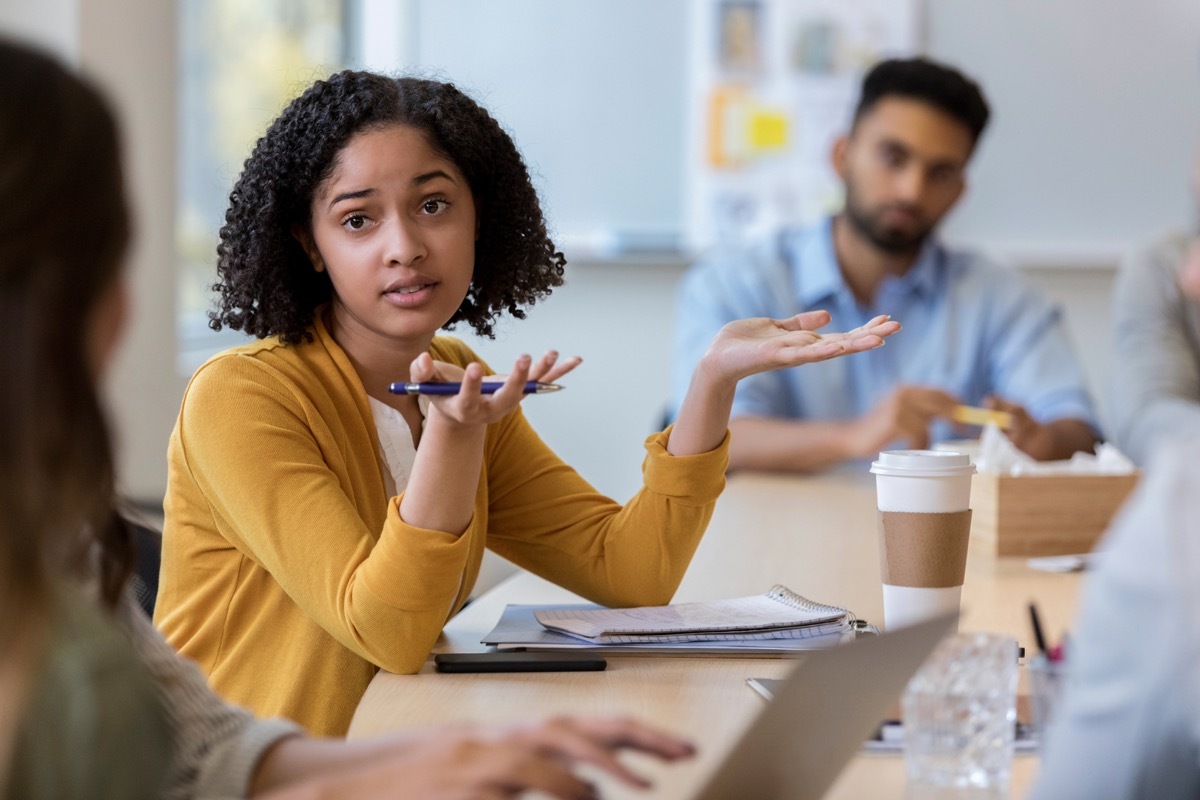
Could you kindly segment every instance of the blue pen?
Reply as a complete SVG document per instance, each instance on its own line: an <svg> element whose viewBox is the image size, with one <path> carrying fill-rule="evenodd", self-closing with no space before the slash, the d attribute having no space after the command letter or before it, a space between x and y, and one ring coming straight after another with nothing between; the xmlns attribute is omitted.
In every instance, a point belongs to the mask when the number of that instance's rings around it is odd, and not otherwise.
<svg viewBox="0 0 1200 800"><path fill-rule="evenodd" d="M419 395L455 395L460 392L462 383L458 382L396 382L389 385L389 391L396 394ZM523 387L523 394L541 394L555 392L562 389L562 385L529 381ZM503 387L503 383L494 381L488 382L481 383L481 394L493 394Z"/></svg>

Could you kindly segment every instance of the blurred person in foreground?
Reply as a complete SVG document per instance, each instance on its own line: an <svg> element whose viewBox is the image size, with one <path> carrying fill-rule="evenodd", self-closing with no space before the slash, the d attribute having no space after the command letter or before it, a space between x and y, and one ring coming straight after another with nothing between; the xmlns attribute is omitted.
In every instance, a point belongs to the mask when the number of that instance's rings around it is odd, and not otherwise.
<svg viewBox="0 0 1200 800"><path fill-rule="evenodd" d="M1168 442L1154 452L1142 481L1098 547L1098 566L1085 585L1073 638L1065 647L1066 681L1049 731L1032 800L1103 800L1107 798L1195 798L1200 796L1200 469L1200 438Z"/></svg>

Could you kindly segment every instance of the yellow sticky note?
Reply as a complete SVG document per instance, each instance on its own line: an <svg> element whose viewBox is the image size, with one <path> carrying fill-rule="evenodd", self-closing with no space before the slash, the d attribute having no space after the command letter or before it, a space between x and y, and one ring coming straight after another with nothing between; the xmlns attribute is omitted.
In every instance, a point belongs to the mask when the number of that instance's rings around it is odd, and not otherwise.
<svg viewBox="0 0 1200 800"><path fill-rule="evenodd" d="M757 152L782 149L787 146L788 136L788 119L784 114L766 109L757 109L750 115L748 136L749 144L752 151Z"/></svg>

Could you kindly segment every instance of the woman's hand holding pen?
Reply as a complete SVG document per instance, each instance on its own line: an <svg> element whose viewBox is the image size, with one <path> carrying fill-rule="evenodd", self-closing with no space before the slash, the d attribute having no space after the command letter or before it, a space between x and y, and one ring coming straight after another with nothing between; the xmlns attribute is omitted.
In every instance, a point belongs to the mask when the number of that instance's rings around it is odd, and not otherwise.
<svg viewBox="0 0 1200 800"><path fill-rule="evenodd" d="M817 329L829 323L830 315L824 311L812 311L784 319L756 318L737 320L722 327L695 368L691 383L668 442L668 451L678 456L708 452L720 444L726 432L737 382L745 377L770 370L803 365L881 347L885 338L900 330L900 324L885 316L875 317L863 326L844 333L817 334Z"/></svg>
<svg viewBox="0 0 1200 800"><path fill-rule="evenodd" d="M486 425L497 421L513 411L526 395L525 384L530 381L551 383L576 368L583 361L576 355L560 362L558 351L550 350L535 362L526 354L516 360L512 372L507 375L486 375L487 383L502 383L501 388L490 394L480 392L486 376L480 363L469 364L465 369L445 362L435 361L427 352L415 359L410 367L410 380L415 383L434 381L461 381L461 388L457 394L430 398L432 407L449 421L462 425Z"/></svg>
<svg viewBox="0 0 1200 800"><path fill-rule="evenodd" d="M488 376L490 381L503 380L503 386L493 394L483 394L484 369L480 363L469 364L465 369L434 360L427 352L414 360L410 368L410 382L462 381L457 395L430 396L430 409L420 441L410 478L399 509L401 518L411 526L461 535L471 522L481 469L487 425L500 420L514 410L525 396L524 386L529 381L551 382L574 369L580 362L578 356L558 362L558 353L550 351L535 362L527 355L519 356L509 376Z"/></svg>

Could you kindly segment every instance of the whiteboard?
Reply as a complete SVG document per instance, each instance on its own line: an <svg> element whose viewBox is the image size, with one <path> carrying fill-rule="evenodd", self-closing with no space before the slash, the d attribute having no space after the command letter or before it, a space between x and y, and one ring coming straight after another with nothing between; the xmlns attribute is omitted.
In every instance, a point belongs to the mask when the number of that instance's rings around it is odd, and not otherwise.
<svg viewBox="0 0 1200 800"><path fill-rule="evenodd" d="M946 223L948 237L981 244L1026 264L1106 260L1128 246L1169 229L1189 226L1197 215L1189 187L1200 133L1200 3L1195 0L924 0L924 43L930 55L956 65L981 81L995 114L971 168L969 192ZM689 0L422 0L412 5L412 65L459 83L479 99L509 128L536 174L551 224L567 251L599 242L656 243L673 241L685 227L685 150L693 132L686 126Z"/></svg>
<svg viewBox="0 0 1200 800"><path fill-rule="evenodd" d="M1098 258L1170 229L1193 225L1196 215L1190 186L1200 134L1200 4L1194 0L927 0L927 46L932 56L956 63L981 81L993 108L993 120L970 171L968 195L948 222L948 234L1010 252L1025 261Z"/></svg>
<svg viewBox="0 0 1200 800"><path fill-rule="evenodd" d="M558 245L589 248L615 240L674 243L682 225L684 114L688 0L425 0L416 5L414 63L440 78L451 80L482 103L514 137L532 170Z"/></svg>

